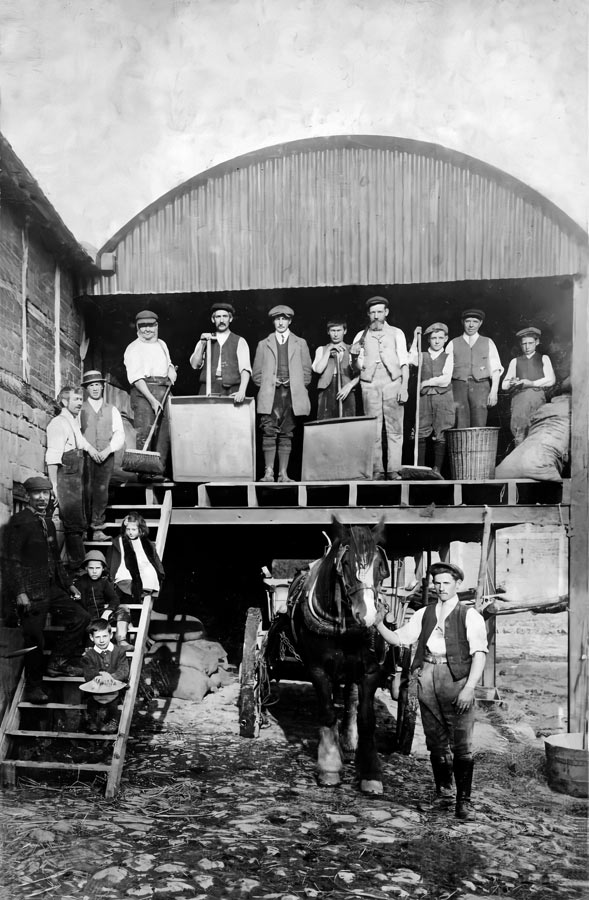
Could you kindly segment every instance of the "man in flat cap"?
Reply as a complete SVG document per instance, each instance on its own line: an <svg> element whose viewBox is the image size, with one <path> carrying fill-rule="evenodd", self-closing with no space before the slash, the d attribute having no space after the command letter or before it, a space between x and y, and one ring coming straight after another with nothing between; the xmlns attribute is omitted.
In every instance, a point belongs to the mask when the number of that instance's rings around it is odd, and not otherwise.
<svg viewBox="0 0 589 900"><path fill-rule="evenodd" d="M531 418L537 409L546 402L546 390L555 384L556 378L550 358L538 352L541 335L541 330L534 326L527 326L516 333L522 351L521 355L511 359L502 386L503 390L512 392L510 427L516 446L524 440L529 430Z"/></svg>
<svg viewBox="0 0 589 900"><path fill-rule="evenodd" d="M418 432L416 438L418 442L417 465L425 466L427 438L432 438L434 450L434 464L432 470L440 478L446 450L446 432L454 426L455 410L451 382L453 363L451 356L444 349L448 339L448 329L446 323L434 322L425 329L424 334L429 344L427 352L421 351L417 331L409 353L409 364L418 367L421 352L421 375Z"/></svg>
<svg viewBox="0 0 589 900"><path fill-rule="evenodd" d="M142 449L158 411L161 407L161 401L168 386L174 384L177 376L166 343L159 338L158 315L150 310L142 310L135 316L137 339L127 346L124 355L124 362L130 387L130 401L133 412L137 448ZM167 410L163 408L156 434L155 446L153 441L148 449L159 453L164 469L168 459L170 444L169 424ZM143 479L161 480L162 476L139 476Z"/></svg>
<svg viewBox="0 0 589 900"><path fill-rule="evenodd" d="M90 456L85 459L85 492L86 512L93 541L108 541L110 537L103 531L110 484L114 466L114 454L124 446L125 440L123 424L119 410L104 399L105 380L99 370L89 370L83 374L82 385L87 393L80 414L81 433L97 451L99 457L97 461Z"/></svg>
<svg viewBox="0 0 589 900"><path fill-rule="evenodd" d="M81 655L89 615L79 602L80 594L72 584L61 562L54 523L47 513L53 485L46 476L32 476L23 483L27 494L27 506L10 519L7 538L7 571L8 589L15 604L26 647L33 647L24 657L26 683L24 700L37 704L47 703L49 699L43 688L44 662L44 629L47 612L58 612L66 629L58 635L47 665L47 676L52 677L80 675L82 670L71 661Z"/></svg>
<svg viewBox="0 0 589 900"><path fill-rule="evenodd" d="M435 563L429 570L438 599L414 613L408 623L393 632L383 622L376 626L386 641L395 646L417 645L411 671L419 673L418 694L422 721L436 788L436 801L442 805L453 801L452 774L457 788L455 814L460 819L472 819L471 792L473 773L473 741L475 689L483 673L487 650L486 626L482 615L472 607L464 605L459 601L457 590L464 577L462 569L450 563Z"/></svg>
<svg viewBox="0 0 589 900"><path fill-rule="evenodd" d="M214 396L233 396L235 405L243 402L252 371L251 367L249 347L244 339L230 330L235 313L234 307L228 302L220 301L211 306L211 321L215 330L211 332L203 332L190 358L192 368L200 371L199 395L205 395L207 391L206 358L207 343L211 342L210 376L211 380L210 393Z"/></svg>
<svg viewBox="0 0 589 900"><path fill-rule="evenodd" d="M372 477L376 480L399 480L402 460L404 406L407 400L408 368L407 342L402 331L388 323L389 304L386 298L375 295L366 302L369 325L355 336L351 351L355 369L359 374L365 416L376 416L377 427ZM384 460L382 441L383 421L386 435L386 471Z"/></svg>
<svg viewBox="0 0 589 900"><path fill-rule="evenodd" d="M481 309L465 309L462 314L463 334L451 341L448 349L453 356L452 388L456 410L456 428L482 427L486 426L489 407L493 407L497 404L499 383L503 369L496 346L490 338L478 334L486 315Z"/></svg>
<svg viewBox="0 0 589 900"><path fill-rule="evenodd" d="M289 331L294 312L291 307L282 304L273 307L268 314L274 325L274 332L258 343L253 364L252 379L259 389L257 400L257 411L260 415L260 423L265 470L261 481L273 482L276 453L278 456L278 474L277 481L283 483L292 481L287 472L296 422L296 417L309 415L310 401L307 389L312 377L312 365L307 342Z"/></svg>
<svg viewBox="0 0 589 900"><path fill-rule="evenodd" d="M86 454L93 462L98 463L101 457L98 450L84 437L81 431L80 412L83 404L83 390L81 386L66 385L60 391L56 401L60 411L47 425L47 448L45 456L48 474L59 506L59 514L63 524L68 562L68 567L76 573L82 565L85 553L84 540L87 529L87 520L84 493L84 477Z"/></svg>
<svg viewBox="0 0 589 900"><path fill-rule="evenodd" d="M317 419L322 420L340 417L340 407L342 417L352 417L356 415L356 403L353 391L359 380L359 376L353 372L350 355L350 347L344 340L348 325L343 317L332 316L327 323L327 330L329 341L326 345L318 347L312 365L313 371L318 374L318 400Z"/></svg>

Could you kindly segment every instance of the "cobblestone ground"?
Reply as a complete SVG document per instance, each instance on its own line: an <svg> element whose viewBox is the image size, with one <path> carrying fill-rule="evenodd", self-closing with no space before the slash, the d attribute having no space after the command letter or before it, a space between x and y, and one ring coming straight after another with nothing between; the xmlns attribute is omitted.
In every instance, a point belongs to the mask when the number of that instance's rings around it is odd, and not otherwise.
<svg viewBox="0 0 589 900"><path fill-rule="evenodd" d="M77 900L107 898L285 900L301 898L421 898L425 900L469 900L488 897L547 900L586 896L586 802L552 792L544 781L544 746L519 723L509 723L500 711L480 711L477 726L476 821L461 824L450 812L437 812L431 807L432 785L421 734L417 732L414 755L407 757L385 752L393 723L390 697L379 691L377 705L385 790L383 797L369 798L358 793L351 762L347 764L342 785L335 789L317 788L314 773L316 738L313 697L309 685L281 685L280 699L258 740L240 739L237 733L237 685L231 685L197 705L177 700L138 709L120 796L109 802L101 796L100 785L28 785L2 795L1 816L3 858L1 900Z"/></svg>

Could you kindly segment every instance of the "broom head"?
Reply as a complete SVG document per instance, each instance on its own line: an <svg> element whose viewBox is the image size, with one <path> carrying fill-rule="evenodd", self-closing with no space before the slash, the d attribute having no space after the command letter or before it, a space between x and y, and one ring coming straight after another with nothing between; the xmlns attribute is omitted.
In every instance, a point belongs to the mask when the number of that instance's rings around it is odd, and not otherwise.
<svg viewBox="0 0 589 900"><path fill-rule="evenodd" d="M431 468L426 466L419 466L403 465L400 471L401 480L410 480L414 481L427 480L444 480L442 476Z"/></svg>
<svg viewBox="0 0 589 900"><path fill-rule="evenodd" d="M121 466L124 471L143 474L160 475L164 475L164 469L159 452L134 449L125 450Z"/></svg>

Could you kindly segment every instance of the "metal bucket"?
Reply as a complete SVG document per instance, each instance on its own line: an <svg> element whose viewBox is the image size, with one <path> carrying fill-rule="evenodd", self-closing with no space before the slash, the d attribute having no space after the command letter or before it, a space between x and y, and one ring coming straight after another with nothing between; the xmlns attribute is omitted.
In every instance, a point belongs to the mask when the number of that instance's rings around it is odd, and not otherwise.
<svg viewBox="0 0 589 900"><path fill-rule="evenodd" d="M235 405L232 397L210 396L183 396L169 398L172 467L174 481L201 482L214 481L251 482L255 480L255 408L253 398L246 398L240 405Z"/></svg>
<svg viewBox="0 0 589 900"><path fill-rule="evenodd" d="M550 787L557 792L584 798L588 797L589 752L587 748L583 748L583 735L578 733L552 735L545 739L545 747L547 767L547 777Z"/></svg>
<svg viewBox="0 0 589 900"><path fill-rule="evenodd" d="M304 427L303 444L302 481L344 481L371 480L373 471L373 460L376 437L376 417L346 417L348 418L329 419L306 423Z"/></svg>

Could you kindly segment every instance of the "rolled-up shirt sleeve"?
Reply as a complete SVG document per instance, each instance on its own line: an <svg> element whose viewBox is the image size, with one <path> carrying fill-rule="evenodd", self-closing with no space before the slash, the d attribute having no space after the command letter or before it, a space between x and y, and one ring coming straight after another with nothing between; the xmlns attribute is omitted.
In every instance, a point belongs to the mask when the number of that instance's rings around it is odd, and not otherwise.
<svg viewBox="0 0 589 900"><path fill-rule="evenodd" d="M488 653L487 634L485 620L481 614L473 608L468 608L465 619L467 638L471 656L476 652Z"/></svg>
<svg viewBox="0 0 589 900"><path fill-rule="evenodd" d="M238 342L237 351L238 372L248 371L251 376L252 370L249 347L247 343L243 337L240 337Z"/></svg>
<svg viewBox="0 0 589 900"><path fill-rule="evenodd" d="M494 342L489 338L489 366L492 374L499 372L499 375L503 374L504 368L501 363L497 348Z"/></svg>

